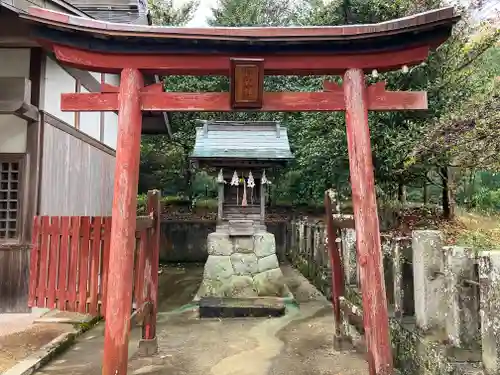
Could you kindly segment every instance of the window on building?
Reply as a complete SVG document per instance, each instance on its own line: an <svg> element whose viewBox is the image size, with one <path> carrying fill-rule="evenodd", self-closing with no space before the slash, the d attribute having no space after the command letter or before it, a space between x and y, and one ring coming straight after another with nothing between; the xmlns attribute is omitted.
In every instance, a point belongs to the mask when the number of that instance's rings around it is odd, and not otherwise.
<svg viewBox="0 0 500 375"><path fill-rule="evenodd" d="M0 241L4 241L15 240L19 238L20 221L21 213L20 209L21 191L21 180L23 156L0 154Z"/></svg>

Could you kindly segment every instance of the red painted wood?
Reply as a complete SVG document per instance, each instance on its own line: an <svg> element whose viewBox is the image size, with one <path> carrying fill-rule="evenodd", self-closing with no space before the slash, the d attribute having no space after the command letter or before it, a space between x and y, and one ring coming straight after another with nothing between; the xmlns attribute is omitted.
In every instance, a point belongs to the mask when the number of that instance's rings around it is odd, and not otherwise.
<svg viewBox="0 0 500 375"><path fill-rule="evenodd" d="M106 217L104 220L103 252L102 271L102 276L101 280L102 284L101 291L101 315L105 317L106 309L107 293L109 262L110 243L111 231L111 217Z"/></svg>
<svg viewBox="0 0 500 375"><path fill-rule="evenodd" d="M39 279L37 291L37 307L46 307L46 299L48 276L48 264L49 248L50 240L49 236L50 222L50 217L46 216L41 217L42 224L41 241L40 256L40 260Z"/></svg>
<svg viewBox="0 0 500 375"><path fill-rule="evenodd" d="M80 260L79 268L78 281L78 312L84 313L87 312L88 284L89 273L90 243L90 217L84 216L86 217L81 217L80 238L80 252L79 256Z"/></svg>
<svg viewBox="0 0 500 375"><path fill-rule="evenodd" d="M32 242L32 248L30 252L30 275L29 286L28 307L36 307L37 285L38 287L40 264L40 249L41 241L42 222L41 217L35 216L33 221Z"/></svg>
<svg viewBox="0 0 500 375"><path fill-rule="evenodd" d="M68 310L73 311L77 311L77 298L78 276L78 270L80 261L79 247L80 241L81 217L70 217L70 255L68 275L68 285L67 292L68 306Z"/></svg>
<svg viewBox="0 0 500 375"><path fill-rule="evenodd" d="M70 19L69 15L64 13L51 11L50 14L47 14L47 10L36 6L30 6L29 10L29 14L35 16L42 18L45 18L49 16L52 21L55 21L59 23L66 24L68 23Z"/></svg>
<svg viewBox="0 0 500 375"><path fill-rule="evenodd" d="M55 303L56 301L57 275L59 264L58 253L60 232L59 231L60 222L59 217L51 217L50 231L49 234L51 238L50 243L48 261L48 275L47 298L47 307L52 309L56 307Z"/></svg>
<svg viewBox="0 0 500 375"><path fill-rule="evenodd" d="M134 268L135 278L134 295L137 309L141 309L143 306L147 296L145 292L149 280L145 279L150 277L145 273L146 263L146 259L150 250L148 247L148 228L140 232L138 240L136 242L136 263Z"/></svg>
<svg viewBox="0 0 500 375"><path fill-rule="evenodd" d="M112 216L111 242L110 249L107 304L106 309L106 321L102 375L123 375L127 374L128 346L132 293L132 285L130 281L133 276L136 215L142 116L140 101L140 90L144 85L142 73L135 69L124 69L121 73L120 94L120 103L118 121L118 133L116 153L116 162Z"/></svg>
<svg viewBox="0 0 500 375"><path fill-rule="evenodd" d="M155 93L141 93L142 111L173 111L228 112L233 110L230 104L230 93L177 93L173 92ZM345 111L345 105L342 91L332 92L264 92L263 106L259 111L270 112L336 111ZM369 110L383 111L390 110L420 110L427 109L427 97L425 92L386 92L374 91L369 97ZM66 111L118 111L118 93L73 93L61 95L61 110Z"/></svg>
<svg viewBox="0 0 500 375"><path fill-rule="evenodd" d="M429 46L421 46L397 51L354 54L316 54L312 55L302 54L298 55L272 53L265 55L253 56L245 55L189 54L180 55L116 54L109 54L95 51L81 50L68 46L54 44L52 48L58 60L64 63L80 69L109 73L119 73L122 68L128 68L139 69L145 73L171 75L230 75L230 58L264 59L264 69L266 75L335 75L342 74L347 67L363 69L368 72L376 69L380 72L397 69L404 65L410 66L421 63L427 58L429 51Z"/></svg>
<svg viewBox="0 0 500 375"><path fill-rule="evenodd" d="M118 93L109 93L105 92L103 93L84 93L82 97L80 94L61 94L61 110L66 111L80 111L77 108L92 108L87 111L116 111L117 111L119 106L118 103ZM81 109L85 111L88 109Z"/></svg>
<svg viewBox="0 0 500 375"><path fill-rule="evenodd" d="M93 315L98 315L98 282L100 266L101 250L102 217L93 217L91 227L92 227L91 231L92 241L91 239L92 248L91 246L90 272L89 295L89 313Z"/></svg>
<svg viewBox="0 0 500 375"><path fill-rule="evenodd" d="M161 209L160 205L161 199L160 191L156 190L148 192L148 199L147 204L148 212L152 213L154 221L153 227L150 231L149 244L149 251L151 262L151 277L149 293L149 299L152 303L151 318L149 322L150 326L148 332L148 336L144 339L153 339L156 335L156 326L158 306L158 292L159 278L158 274L159 270L159 257L161 229Z"/></svg>
<svg viewBox="0 0 500 375"><path fill-rule="evenodd" d="M370 374L375 375L392 374L393 366L389 334L387 305L383 275L379 224L374 183L373 165L368 120L367 91L365 85L363 70L357 69L348 69L344 76L344 89L345 94L347 135L351 183L359 268L362 294L365 334Z"/></svg>
<svg viewBox="0 0 500 375"><path fill-rule="evenodd" d="M344 295L344 272L339 249L337 242L337 228L334 227L332 215L332 206L330 197L327 192L325 192L324 203L325 203L326 223L326 230L328 241L328 249L330 256L332 276L332 302L334 311L335 323L335 336L340 337L341 333L340 329L341 323L340 297Z"/></svg>
<svg viewBox="0 0 500 375"><path fill-rule="evenodd" d="M163 82L159 82L159 83L152 84L144 87L141 89L141 93L160 93L164 91L164 87Z"/></svg>
<svg viewBox="0 0 500 375"><path fill-rule="evenodd" d="M70 232L70 217L60 217L60 231L61 235L59 253L59 265L58 276L57 295L56 293L57 301L57 308L63 311L67 311L67 293L66 291L68 279L70 248L69 234Z"/></svg>
<svg viewBox="0 0 500 375"><path fill-rule="evenodd" d="M119 91L119 87L114 85L109 84L104 82L101 82L100 89L101 93L118 93Z"/></svg>
<svg viewBox="0 0 500 375"><path fill-rule="evenodd" d="M129 37L133 40L138 37L144 39L149 37L159 39L183 39L188 41L199 40L217 40L237 42L244 42L249 40L273 42L278 44L286 42L327 40L333 43L339 40L349 41L353 39L361 39L394 36L415 28L419 29L426 28L435 23L443 25L451 25L459 19L453 7L448 7L376 24L361 24L355 25L312 27L303 27L297 26L293 27L213 27L209 28L163 27L156 26L150 27L139 27L133 24L115 23L104 23L95 19L78 17L73 15L69 16L67 21L61 21L63 14L46 9L36 8L29 8L27 13L43 24L63 23L60 27L65 30L84 28L83 32L89 32L101 37L112 34L124 37ZM428 42L433 43L437 39L443 38L442 34L438 34ZM90 32L87 28L93 28Z"/></svg>

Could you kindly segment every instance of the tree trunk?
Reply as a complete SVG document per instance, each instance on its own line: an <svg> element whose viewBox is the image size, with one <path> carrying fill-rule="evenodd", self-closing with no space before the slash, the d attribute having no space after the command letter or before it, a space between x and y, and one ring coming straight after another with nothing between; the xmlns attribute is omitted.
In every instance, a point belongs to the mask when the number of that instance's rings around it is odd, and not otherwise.
<svg viewBox="0 0 500 375"><path fill-rule="evenodd" d="M429 184L427 182L424 184L423 191L423 201L424 205L428 205L429 201Z"/></svg>
<svg viewBox="0 0 500 375"><path fill-rule="evenodd" d="M404 184L400 183L398 185L398 201L403 204L406 204L407 200L406 187Z"/></svg>
<svg viewBox="0 0 500 375"><path fill-rule="evenodd" d="M448 167L441 168L442 181L443 185L442 192L442 198L443 214L446 219L453 219L455 214L454 209L453 190L451 178L451 174Z"/></svg>
<svg viewBox="0 0 500 375"><path fill-rule="evenodd" d="M469 177L467 196L468 200L467 205L469 209L473 207L473 198L475 191L475 179L476 173L474 169L471 169Z"/></svg>

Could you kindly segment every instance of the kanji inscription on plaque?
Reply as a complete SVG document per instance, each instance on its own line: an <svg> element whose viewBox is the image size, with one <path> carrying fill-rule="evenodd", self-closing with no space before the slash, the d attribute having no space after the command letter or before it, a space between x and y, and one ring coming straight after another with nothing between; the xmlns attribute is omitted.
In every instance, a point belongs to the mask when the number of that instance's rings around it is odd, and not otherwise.
<svg viewBox="0 0 500 375"><path fill-rule="evenodd" d="M257 109L262 107L263 93L263 79L264 75L262 59L231 59L231 104L234 109Z"/></svg>

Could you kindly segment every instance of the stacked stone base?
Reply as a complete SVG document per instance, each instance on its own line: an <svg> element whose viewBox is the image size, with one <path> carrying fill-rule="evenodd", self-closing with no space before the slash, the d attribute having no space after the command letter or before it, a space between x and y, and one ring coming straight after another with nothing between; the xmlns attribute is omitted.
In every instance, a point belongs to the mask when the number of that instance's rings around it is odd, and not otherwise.
<svg viewBox="0 0 500 375"><path fill-rule="evenodd" d="M196 298L213 297L245 298L266 297L289 297L289 291L285 284L284 278L278 262L274 235L266 231L259 231L252 235L240 236L230 236L227 230L219 230L208 235L207 246L209 255L205 265L203 280Z"/></svg>

